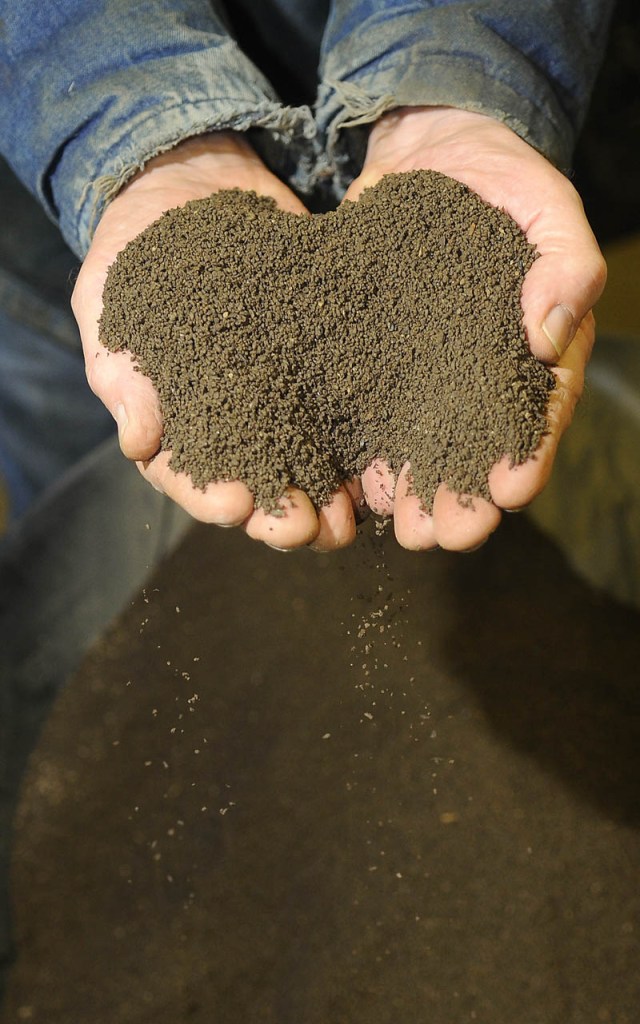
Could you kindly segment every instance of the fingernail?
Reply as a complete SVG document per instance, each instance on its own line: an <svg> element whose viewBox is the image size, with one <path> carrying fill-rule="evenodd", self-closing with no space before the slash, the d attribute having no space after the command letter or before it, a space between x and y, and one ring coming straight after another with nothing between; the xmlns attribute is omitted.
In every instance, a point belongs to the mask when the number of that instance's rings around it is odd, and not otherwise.
<svg viewBox="0 0 640 1024"><path fill-rule="evenodd" d="M548 314L542 326L543 330L559 357L562 356L572 339L574 332L574 319L570 310L564 304L558 304Z"/></svg>
<svg viewBox="0 0 640 1024"><path fill-rule="evenodd" d="M123 440L128 424L128 417L124 403L118 403L115 408L113 414L115 421L116 419L120 444L122 444Z"/></svg>

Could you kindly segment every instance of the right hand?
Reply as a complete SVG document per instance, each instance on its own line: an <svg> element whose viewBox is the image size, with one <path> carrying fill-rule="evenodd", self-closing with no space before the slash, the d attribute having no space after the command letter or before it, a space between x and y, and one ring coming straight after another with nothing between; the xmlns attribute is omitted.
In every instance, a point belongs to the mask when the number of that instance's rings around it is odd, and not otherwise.
<svg viewBox="0 0 640 1024"><path fill-rule="evenodd" d="M357 482L339 488L330 504L317 513L306 494L291 486L279 504L284 513L274 516L254 507L253 495L241 481L220 481L209 484L204 491L194 487L187 475L169 469L170 453L159 451L163 427L159 401L150 379L135 370L128 352L110 352L99 342L98 325L107 270L123 247L168 209L184 205L187 201L206 197L217 190L237 187L273 197L281 209L301 215L308 212L294 194L265 166L244 138L235 133L220 132L189 139L167 152L150 160L143 170L127 183L103 214L74 289L72 305L81 333L89 384L117 421L121 450L130 459L135 460L141 473L158 490L165 493L198 520L225 526L242 526L251 537L281 550L309 544L316 550L325 551L348 545L355 537L355 511L362 493Z"/></svg>

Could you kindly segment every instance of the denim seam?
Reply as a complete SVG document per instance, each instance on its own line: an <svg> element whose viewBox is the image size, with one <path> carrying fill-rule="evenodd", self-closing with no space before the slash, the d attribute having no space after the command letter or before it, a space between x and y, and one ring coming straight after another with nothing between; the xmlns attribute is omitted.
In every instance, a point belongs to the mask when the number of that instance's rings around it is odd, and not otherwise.
<svg viewBox="0 0 640 1024"><path fill-rule="evenodd" d="M422 95L418 91L410 98L403 94L403 86L415 83L417 61L413 61L395 78L393 92L368 90L357 84L357 73L344 80L326 77L323 84L334 91L334 99L329 98L319 105L317 115L325 105L329 115L325 120L326 150L322 175L337 174L348 158L341 151L345 148L339 137L341 130L366 124L378 118L381 114L398 106L445 105L489 115L507 125L529 144L552 159L567 172L569 160L566 142L570 127L559 104L555 113L548 102L517 92L511 84L495 76L489 77L479 61L473 61L472 66L479 79L487 85L483 93L464 101L449 84L453 77L452 68L462 62L470 70L470 60L466 57L442 59L440 55L433 60L426 54ZM515 111L527 108L534 110L539 122L533 131ZM375 78L395 71L399 62L392 59L380 63ZM446 72L445 85L441 75L431 82L430 72L444 68ZM508 103L508 97L513 97L513 103ZM350 98L347 90L354 90ZM503 101L496 106L498 97Z"/></svg>
<svg viewBox="0 0 640 1024"><path fill-rule="evenodd" d="M316 128L312 113L307 107L291 107L265 99L261 106L248 106L246 100L225 99L228 104L237 102L239 107L245 106L246 110L240 110L232 117L223 118L212 116L201 122L188 124L186 118L181 118L182 126L153 146L146 144L140 147L144 154L128 162L121 160L121 166L112 173L99 173L85 185L78 202L74 241L82 253L86 252L104 207L109 203L132 176L144 167L147 162L154 157L168 151L184 140L212 131L232 130L246 131L252 128L264 128L291 139L297 134L303 139L314 139ZM99 166L104 167L111 161L116 167L118 162L114 155L118 149L133 149L137 137L145 137L150 126L178 111L183 115L187 110L214 105L215 101L210 98L176 104L158 110L138 123L133 133L124 134L110 146Z"/></svg>
<svg viewBox="0 0 640 1024"><path fill-rule="evenodd" d="M516 98L519 105L525 104L535 108L543 118L556 127L552 112L535 97L517 91L512 85L496 75L488 76L481 60L470 55L446 55L439 53L433 54L427 53L424 58L429 70L436 68L444 68L449 72L454 64L462 62L467 66L471 65L479 71L487 83L496 84ZM349 79L341 80L332 78L325 79L325 83L334 89L346 83L357 85L357 72L351 75ZM398 62L391 59L387 61L381 61L376 70L376 75L390 71L395 71ZM440 88L439 82L431 83L428 76L425 76L425 87L430 88ZM397 80L394 92L402 85L402 80L409 77L410 71ZM408 68L415 68L415 60ZM506 110L505 115L510 116ZM363 89L363 94L368 91Z"/></svg>

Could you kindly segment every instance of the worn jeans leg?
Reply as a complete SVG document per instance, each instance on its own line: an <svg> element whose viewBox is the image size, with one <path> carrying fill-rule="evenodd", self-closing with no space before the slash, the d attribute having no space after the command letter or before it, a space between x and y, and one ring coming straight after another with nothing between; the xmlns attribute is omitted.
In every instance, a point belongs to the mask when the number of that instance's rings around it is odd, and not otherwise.
<svg viewBox="0 0 640 1024"><path fill-rule="evenodd" d="M77 666L84 653L144 583L151 571L182 537L191 521L187 514L151 488L121 454L115 438L102 444L63 476L33 507L9 535L0 556L0 982L12 955L7 882L11 825L20 779L29 754L56 695Z"/></svg>
<svg viewBox="0 0 640 1024"><path fill-rule="evenodd" d="M110 415L88 388L79 343L76 349L60 343L44 330L37 330L0 307L0 474L9 490L10 516L13 521L23 514L35 498L84 455L116 430Z"/></svg>

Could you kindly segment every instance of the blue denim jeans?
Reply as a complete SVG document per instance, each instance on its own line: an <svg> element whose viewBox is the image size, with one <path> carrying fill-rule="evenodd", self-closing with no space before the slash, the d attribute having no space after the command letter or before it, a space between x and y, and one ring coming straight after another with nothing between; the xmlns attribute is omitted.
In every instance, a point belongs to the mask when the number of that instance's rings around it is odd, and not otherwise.
<svg viewBox="0 0 640 1024"><path fill-rule="evenodd" d="M140 5L124 0L64 0L44 5L37 0L0 0L3 102L0 106L0 150L58 224L72 250L83 256L105 204L145 161L190 136L217 129L261 130L274 171L307 194L319 187L339 198L362 157L363 128L390 108L408 105L448 105L483 112L506 123L559 166L567 168L604 47L612 0L430 0L264 0L260 5L248 0L158 0ZM316 93L312 107L294 92L284 102L268 75L275 63ZM252 30L259 43L250 59L230 30L230 16L239 33Z"/></svg>
<svg viewBox="0 0 640 1024"><path fill-rule="evenodd" d="M0 242L0 478L9 492L11 521L18 519L38 496L80 458L115 430L111 417L87 387L79 335L69 304L72 277L78 260L67 248L56 229L7 166L0 160L0 200L5 217Z"/></svg>
<svg viewBox="0 0 640 1024"><path fill-rule="evenodd" d="M14 521L23 515L39 494L52 484L72 465L114 431L113 419L87 387L83 360L79 348L71 348L57 342L45 325L39 330L20 320L14 305L12 317L0 306L0 478L8 491L10 520ZM56 310L49 310L53 320ZM4 283L0 269L0 286Z"/></svg>

